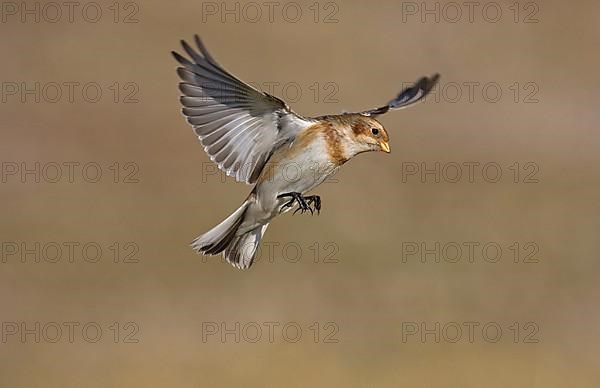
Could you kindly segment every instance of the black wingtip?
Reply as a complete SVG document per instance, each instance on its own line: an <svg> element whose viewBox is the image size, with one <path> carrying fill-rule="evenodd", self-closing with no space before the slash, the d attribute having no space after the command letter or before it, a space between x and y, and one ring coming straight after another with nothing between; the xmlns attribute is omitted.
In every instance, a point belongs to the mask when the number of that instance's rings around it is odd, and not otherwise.
<svg viewBox="0 0 600 388"><path fill-rule="evenodd" d="M426 88L424 90L425 92L429 92L438 82L440 78L440 74L439 73L435 73L435 74L431 76L432 77L428 79L428 83Z"/></svg>
<svg viewBox="0 0 600 388"><path fill-rule="evenodd" d="M425 76L422 77L412 86L422 90L426 93L430 91L437 83L440 77L440 73L434 73L433 75L429 77Z"/></svg>
<svg viewBox="0 0 600 388"><path fill-rule="evenodd" d="M198 34L195 34L194 36L194 40L196 45L200 51L200 53L201 51L204 55L206 51L207 51L205 46Z"/></svg>
<svg viewBox="0 0 600 388"><path fill-rule="evenodd" d="M187 68L192 67L194 64L188 59L177 52L173 51L171 51L171 53L177 62L183 66Z"/></svg>
<svg viewBox="0 0 600 388"><path fill-rule="evenodd" d="M411 86L403 90L385 106L360 113L366 116L376 116L387 113L388 111L403 108L412 105L417 102L423 100L432 90L438 82L440 78L440 73L434 73L431 77L425 76L420 78Z"/></svg>
<svg viewBox="0 0 600 388"><path fill-rule="evenodd" d="M215 65L216 65L216 61L215 60L209 52L202 40L198 34L195 34L194 37L195 42L198 48L204 57L211 63Z"/></svg>
<svg viewBox="0 0 600 388"><path fill-rule="evenodd" d="M177 62L182 63L185 59L184 57L177 52L175 51L171 51L171 54Z"/></svg>
<svg viewBox="0 0 600 388"><path fill-rule="evenodd" d="M171 52L171 53L175 60L182 65L184 65L184 66L189 63L189 60L188 60L180 54L178 52L172 51Z"/></svg>
<svg viewBox="0 0 600 388"><path fill-rule="evenodd" d="M181 40L181 44L186 53L193 59L197 59L196 58L198 55L195 51L185 40Z"/></svg>

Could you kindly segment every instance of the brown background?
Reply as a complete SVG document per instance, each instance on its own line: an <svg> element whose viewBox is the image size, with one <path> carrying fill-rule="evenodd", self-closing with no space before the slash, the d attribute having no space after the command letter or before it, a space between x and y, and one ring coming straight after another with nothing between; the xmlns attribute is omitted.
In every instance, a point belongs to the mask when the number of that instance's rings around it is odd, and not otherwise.
<svg viewBox="0 0 600 388"><path fill-rule="evenodd" d="M104 250L100 261L88 264L79 253L71 264L64 253L57 263L47 262L41 254L8 256L0 266L0 314L3 325L57 322L98 323L104 334L96 344L85 340L78 329L71 344L65 331L57 343L14 334L0 344L0 380L2 386L340 386L524 387L598 386L599 309L598 213L600 142L597 104L600 97L598 2L537 1L536 23L522 23L533 8L523 9L516 24L508 1L497 2L504 14L498 23L485 22L478 7L472 24L465 13L457 23L409 16L402 22L402 2L337 1L336 24L322 21L334 9L322 3L318 23L306 2L299 23L286 22L278 7L270 24L266 12L258 22L203 16L201 1L149 1L138 4L137 23L114 23L109 2L99 3L105 12L98 23L86 23L77 12L74 23L20 22L17 15L0 24L0 72L3 83L98 82L104 94L99 103L88 103L77 93L72 104L64 95L57 103L10 95L0 106L0 158L3 163L99 163L104 174L98 183L87 183L78 172L72 184L64 176L58 183L34 182L34 177L7 176L0 189L2 243L98 243ZM319 217L284 215L272 224L263 241L282 244L244 273L211 257L206 261L189 250L188 241L223 219L237 207L251 188L206 172L208 159L180 114L175 64L168 52L199 32L218 61L245 81L300 84L303 95L290 105L301 114L312 115L370 108L386 101L404 84L437 71L442 73L442 85L461 84L463 96L453 103L452 89L412 109L388 114L381 119L390 132L392 153L360 155L319 189L324 209ZM498 263L486 263L478 253L474 262L447 263L402 256L402 245L407 243L496 242L504 251ZM458 183L402 175L403 165L427 163L430 168L436 163L496 162L504 174L498 183L487 183L479 173L471 184L464 175ZM434 336L402 338L403 322L439 324L473 322L481 324L471 344L465 331L459 342L450 344L451 330L436 344ZM257 343L216 335L202 339L207 322L262 326L264 335ZM264 322L295 323L303 330L299 342L286 341L278 329L271 344ZM138 263L113 263L109 245L135 242ZM512 263L512 243L537 243L536 263ZM110 165L136 163L138 183L114 183ZM109 85L135 82L137 103L114 102ZM537 183L513 183L513 163L538 165ZM480 328L493 321L504 330L497 344L483 339ZM496 82L504 94L495 104L485 100L481 86ZM335 247L334 263L314 263L312 247L318 242L320 259ZM301 246L302 255L295 264L282 251L284 244ZM528 321L539 328L533 344L524 341ZM328 81L336 84L335 103L324 99ZM334 322L336 343L325 343L328 322ZM472 102L468 100L466 82L480 82ZM535 102L525 103L529 81L536 85ZM133 321L138 343L123 343ZM521 327L517 344L509 327L516 322ZM322 91L316 102L310 86L317 81ZM116 344L110 326L116 321L121 330ZM316 321L321 330L316 344L310 327ZM516 102L511 86L517 82L521 92ZM133 9L121 9L120 21Z"/></svg>

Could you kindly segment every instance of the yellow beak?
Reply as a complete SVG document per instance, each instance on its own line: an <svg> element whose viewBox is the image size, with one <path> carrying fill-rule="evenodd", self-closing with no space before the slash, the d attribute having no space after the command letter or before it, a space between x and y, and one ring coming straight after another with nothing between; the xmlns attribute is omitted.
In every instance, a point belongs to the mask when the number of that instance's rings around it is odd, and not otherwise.
<svg viewBox="0 0 600 388"><path fill-rule="evenodd" d="M390 153L390 149L389 145L386 141L382 141L380 144L381 150L387 153Z"/></svg>

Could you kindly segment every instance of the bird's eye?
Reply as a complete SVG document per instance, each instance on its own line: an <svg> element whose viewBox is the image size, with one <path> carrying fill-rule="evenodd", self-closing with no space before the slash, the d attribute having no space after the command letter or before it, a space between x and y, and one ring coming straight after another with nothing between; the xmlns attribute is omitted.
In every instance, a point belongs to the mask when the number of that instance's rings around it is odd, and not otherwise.
<svg viewBox="0 0 600 388"><path fill-rule="evenodd" d="M377 136L379 134L379 130L376 128L371 128L371 131L374 136Z"/></svg>

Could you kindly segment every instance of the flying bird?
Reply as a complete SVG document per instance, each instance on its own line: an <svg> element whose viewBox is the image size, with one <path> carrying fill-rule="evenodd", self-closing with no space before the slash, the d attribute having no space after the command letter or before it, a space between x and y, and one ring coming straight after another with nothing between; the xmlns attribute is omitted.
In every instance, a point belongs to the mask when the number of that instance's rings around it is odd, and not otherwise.
<svg viewBox="0 0 600 388"><path fill-rule="evenodd" d="M226 260L238 269L246 269L251 266L261 239L273 218L296 207L295 212L321 212L321 198L317 195L305 195L353 157L363 152L376 151L390 152L388 133L376 117L389 111L407 107L423 99L437 83L439 74L419 79L414 85L401 91L396 97L381 107L361 112L315 117L304 117L296 113L281 99L258 90L240 80L222 67L209 53L198 35L194 38L197 50L182 39L181 44L189 59L176 52L171 52L181 66L176 69L180 79L182 112L198 137L205 151L213 162L228 175L240 182L253 185L253 189L241 206L222 222L209 231L193 240L191 247L199 253L209 255L223 254Z"/></svg>

